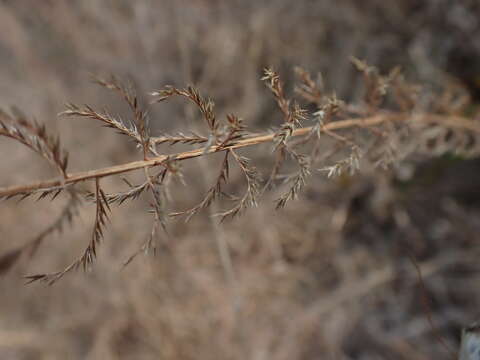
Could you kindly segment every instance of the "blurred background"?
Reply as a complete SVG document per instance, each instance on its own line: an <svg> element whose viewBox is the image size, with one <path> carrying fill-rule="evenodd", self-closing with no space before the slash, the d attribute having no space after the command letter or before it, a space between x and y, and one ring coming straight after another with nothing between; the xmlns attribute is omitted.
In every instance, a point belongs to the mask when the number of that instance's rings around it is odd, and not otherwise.
<svg viewBox="0 0 480 360"><path fill-rule="evenodd" d="M36 284L25 286L22 275L62 269L81 253L89 240L95 208L85 203L71 226L47 238L33 258L26 257L0 277L0 359L451 359L438 339L439 333L453 350L458 348L461 328L477 318L480 295L477 254L480 226L480 160L442 157L403 165L411 176L399 178L399 171L363 171L354 177L331 180L316 172L301 197L279 212L273 209L278 190L264 196L259 207L232 221L219 225L211 216L217 208L199 214L188 223L173 221L169 226L171 238L161 237L169 250L159 251L156 256L139 256L122 271L122 262L138 249L150 232L151 216L147 214L148 198L114 208L97 261L91 272L70 274L52 287ZM259 132L281 124L281 115L261 78L263 68L270 65L279 71L290 95L293 89L294 65L323 74L326 88L348 102L359 100L363 80L349 63L351 54L386 72L398 64L409 79L435 90L455 81L476 103L480 97L480 3L475 0L410 0L394 1L372 0L269 0L162 0L4 1L0 2L0 104L4 109L14 105L58 133L70 154L69 172L98 168L142 158L131 142L90 120L56 117L66 102L82 103L128 118L127 108L118 98L89 82L90 73L132 79L143 103L148 101L147 92L169 84L182 87L192 83L215 101L219 119L231 111L244 119L250 131ZM53 222L67 200L61 197L54 201L12 200L0 202L0 255L25 244ZM0 139L0 185L22 184L56 175L41 158L8 139ZM219 157L184 162L186 187L176 183L171 202L173 209L183 209L196 203L217 175ZM196 110L177 99L151 109L152 131L157 134L202 129ZM267 175L270 147L262 146L245 152ZM409 256L413 255L422 270L425 286L423 290ZM240 192L244 187L242 175L232 171L232 186ZM105 190L122 188L120 178L104 180ZM221 244L227 244L233 266L224 263ZM436 332L429 323L424 303L427 298Z"/></svg>

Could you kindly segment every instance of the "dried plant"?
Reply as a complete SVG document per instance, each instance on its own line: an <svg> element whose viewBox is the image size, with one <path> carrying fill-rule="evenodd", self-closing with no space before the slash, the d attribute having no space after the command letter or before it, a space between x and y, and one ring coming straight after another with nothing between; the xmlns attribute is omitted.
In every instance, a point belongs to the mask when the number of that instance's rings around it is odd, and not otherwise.
<svg viewBox="0 0 480 360"><path fill-rule="evenodd" d="M51 136L44 127L16 110L0 113L0 134L25 145L46 159L59 173L59 178L0 188L0 199L25 198L36 195L40 199L48 196L54 199L63 191L71 198L58 220L26 245L0 257L0 271L7 271L27 250L32 254L50 233L61 230L65 222L71 222L81 201L96 204L96 215L90 240L82 255L62 271L26 276L28 282L41 281L52 284L70 271L80 268L87 269L94 263L111 207L135 200L143 194L148 194L153 218L150 234L139 250L127 260L126 265L140 252L156 251L158 238L167 232L168 222L174 217L183 217L187 220L217 201L235 203L217 214L221 221L234 217L250 207L256 207L263 192L276 186L283 189L276 201L276 209L283 208L289 201L297 199L312 173L324 174L329 178L354 175L366 162L375 167L387 167L410 158L412 154L438 155L448 152L469 156L478 155L480 127L474 116L464 117L468 102L453 95L444 94L427 104L419 101L421 90L416 86L407 83L397 68L384 76L375 68L357 59L352 59L354 66L363 74L365 86L363 101L358 104L346 104L334 94L326 94L320 75L315 81L306 70L296 68L299 84L295 88L298 99L289 98L278 73L267 67L262 79L270 90L284 118L276 130L261 135L248 132L243 119L230 113L223 122L217 118L213 101L202 96L192 85L184 89L169 86L151 93L154 100L143 106L131 84L125 84L114 77L107 79L95 78L95 83L118 94L128 105L132 116L126 120L114 117L106 109L99 111L87 105L68 104L61 116L85 118L95 120L134 141L142 153L142 159L105 168L73 173L67 172L68 154L60 145L58 138ZM179 162L213 153L223 153L215 180L198 203L184 210L173 211L174 205L168 203L168 178L181 176ZM186 98L197 107L206 125L204 135L190 131L169 135L151 136L148 107L167 100L175 96ZM269 176L263 179L251 160L241 154L241 149L271 142L273 164ZM124 177L127 190L107 194L99 184L102 178L126 173L143 168L144 180L136 186ZM246 190L240 197L230 193L228 185L231 164L236 165L245 178ZM198 146L190 150L162 156L160 148L163 144ZM87 180L95 181L94 193L78 190L76 185ZM319 150L323 140L334 141L333 152L326 154ZM290 174L279 173L293 165L298 169ZM157 173L151 174L155 167L161 167ZM305 110L307 106L316 108L312 111Z"/></svg>

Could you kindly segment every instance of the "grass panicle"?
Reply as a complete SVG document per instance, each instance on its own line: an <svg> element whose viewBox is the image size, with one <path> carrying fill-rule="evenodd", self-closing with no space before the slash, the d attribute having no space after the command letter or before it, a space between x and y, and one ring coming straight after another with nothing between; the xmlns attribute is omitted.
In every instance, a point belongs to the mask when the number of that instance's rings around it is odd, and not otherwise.
<svg viewBox="0 0 480 360"><path fill-rule="evenodd" d="M305 69L295 68L298 81L291 98L287 93L279 74L270 68L265 68L263 79L282 115L282 119L275 130L261 134L249 132L243 119L233 113L220 120L217 116L213 100L203 96L192 85L182 89L170 85L149 94L154 98L151 102L141 101L131 83L124 83L115 77L94 79L95 83L115 93L127 104L131 115L125 120L112 116L108 110L98 111L88 105L67 104L62 116L93 119L134 141L143 154L141 159L104 168L74 173L67 172L68 154L60 144L60 139L49 134L43 125L29 119L19 111L0 112L0 135L21 143L46 159L59 172L59 177L23 185L16 185L0 188L0 199L17 197L21 200L33 195L54 200L63 192L68 193L69 201L56 221L24 246L16 248L0 257L0 272L8 271L28 250L32 255L50 234L61 231L64 225L73 221L83 200L88 204L95 204L96 212L91 238L82 255L61 271L27 276L27 282L41 281L52 284L74 269L89 269L96 260L111 206L116 206L148 196L150 208L147 212L153 216L151 229L143 244L124 264L130 263L138 254L156 252L162 238L169 239L168 224L172 218L181 217L188 220L217 202L224 210L216 213L221 222L230 219L257 205L263 192L278 187L280 195L276 198L275 207L280 210L290 201L299 197L310 176L320 173L329 178L352 175L361 169L363 163L368 162L375 167L385 168L419 153L431 156L437 156L449 152L465 156L477 156L480 152L480 126L474 116L466 117L469 101L459 89L448 89L426 105L420 106L418 99L423 92L417 85L409 84L397 68L384 76L375 68L356 58L352 58L353 65L363 76L365 92L361 103L346 103L325 90L321 75L314 78ZM214 153L223 153L213 183L197 203L184 210L171 211L176 207L169 190L170 179L177 178L184 182L180 164L186 160L209 155ZM149 124L149 107L175 96L185 98L198 108L205 126L205 132L181 131L174 135L152 134ZM257 146L270 143L274 160L269 175L264 179L251 160L242 153L244 148ZM229 175L232 164L237 166L245 180L245 191L240 197L232 194ZM100 179L121 174L127 187L124 191L107 193L100 186ZM167 155L160 153L163 144L190 146L190 150ZM143 170L144 179L134 184L124 175L135 170ZM92 180L95 184L95 192L77 190L76 184ZM329 144L331 151L321 151L321 144ZM292 167L297 169L292 173L288 173Z"/></svg>

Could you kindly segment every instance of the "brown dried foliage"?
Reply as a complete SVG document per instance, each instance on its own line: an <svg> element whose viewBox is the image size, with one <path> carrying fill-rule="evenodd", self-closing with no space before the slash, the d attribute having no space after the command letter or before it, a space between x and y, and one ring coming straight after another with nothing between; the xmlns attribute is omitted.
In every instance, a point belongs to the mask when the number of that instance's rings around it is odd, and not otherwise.
<svg viewBox="0 0 480 360"><path fill-rule="evenodd" d="M124 264L130 263L141 252L156 252L159 236L168 236L167 227L171 217L183 217L187 220L218 201L222 204L233 199L234 203L217 214L221 221L232 218L257 204L263 192L275 186L285 188L276 201L276 209L281 208L298 197L312 173L319 171L330 178L346 174L352 175L364 165L387 167L408 158L413 154L439 155L449 151L469 157L478 153L480 127L474 117L462 117L469 102L452 94L445 93L427 106L416 101L420 90L415 86L408 84L396 68L384 77L376 69L357 59L352 59L353 64L363 74L365 85L364 101L359 104L346 104L333 94L327 95L319 75L316 81L306 70L296 68L299 84L294 88L299 99L288 98L279 75L269 67L265 70L263 79L271 92L283 116L282 124L273 132L257 135L248 132L242 119L232 114L227 115L225 121L219 121L216 115L213 101L200 95L199 91L191 86L184 89L169 86L151 93L154 99L149 105L157 104L175 96L186 98L198 108L206 125L205 135L191 132L168 135L150 136L147 107L141 105L132 85L123 83L114 77L107 79L95 78L95 83L118 94L127 103L132 117L126 121L115 118L106 110L98 111L87 105L81 106L67 103L67 109L60 115L92 119L133 139L142 152L143 159L106 168L76 173L67 173L68 157L58 139L48 134L44 126L29 120L16 109L11 114L0 112L0 134L25 145L42 156L59 171L62 178L0 188L0 198L25 197L36 194L41 198L49 196L53 199L63 191L68 191L70 200L58 220L25 246L14 250L0 258L0 271L7 271L27 250L32 254L49 234L62 229L64 223L73 221L81 198L96 205L96 215L90 240L82 255L61 271L27 276L28 282L42 281L51 284L73 270L90 268L97 255L97 247L102 239L110 205L119 205L148 193L153 219L150 234L139 249ZM178 162L213 153L223 153L215 180L198 203L185 210L173 211L168 203L168 178L181 176ZM264 144L272 143L272 154L275 159L270 175L264 180L250 159L239 153L242 148ZM100 186L100 179L132 171L143 168L145 179L135 186L126 177L127 191L106 194ZM232 160L244 175L246 189L242 196L230 194L228 183ZM329 154L320 154L319 145L325 135L349 154L342 158L335 158L335 151ZM159 151L161 144L202 145L194 149L163 156ZM95 182L95 193L80 192L75 185L88 179ZM292 164L298 168L292 174L280 174L284 168L290 168ZM317 109L310 113L300 106L300 101ZM151 175L152 167L162 167L156 174Z"/></svg>

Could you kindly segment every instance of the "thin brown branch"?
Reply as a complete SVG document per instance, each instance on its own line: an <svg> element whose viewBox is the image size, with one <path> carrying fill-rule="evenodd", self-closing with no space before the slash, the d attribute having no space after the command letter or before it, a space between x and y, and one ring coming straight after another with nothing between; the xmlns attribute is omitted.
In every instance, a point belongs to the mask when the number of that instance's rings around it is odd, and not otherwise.
<svg viewBox="0 0 480 360"><path fill-rule="evenodd" d="M64 178L67 177L68 153L61 147L59 138L49 135L45 126L34 120L29 120L18 108L12 108L9 114L0 109L0 136L4 136L13 139L26 146L44 158L50 163L55 166Z"/></svg>
<svg viewBox="0 0 480 360"><path fill-rule="evenodd" d="M87 118L99 121L103 123L105 127L111 128L116 130L120 134L129 136L133 138L136 142L141 143L141 137L136 125L136 124L130 121L126 123L120 120L116 119L112 116L105 110L101 112L95 110L91 107L87 105L81 107L74 104L66 104L66 110L58 114L61 116L75 116L83 118Z"/></svg>
<svg viewBox="0 0 480 360"><path fill-rule="evenodd" d="M196 205L186 210L170 213L169 215L173 217L178 216L186 216L185 221L187 221L202 209L207 208L212 204L215 199L219 197L222 193L222 185L227 183L229 175L229 159L230 151L226 150L223 160L221 164L221 168L214 185L210 187L203 199Z"/></svg>
<svg viewBox="0 0 480 360"><path fill-rule="evenodd" d="M101 188L99 178L95 178L96 211L95 220L90 240L88 245L82 255L62 270L57 272L25 276L26 284L38 281L42 281L50 285L54 284L58 280L68 273L81 267L82 267L85 272L94 262L97 256L97 248L104 236L103 230L108 219L107 209L109 212L110 210L105 194Z"/></svg>
<svg viewBox="0 0 480 360"><path fill-rule="evenodd" d="M68 174L66 179L53 179L22 185L18 185L0 188L0 198L26 194L34 191L72 184L87 180L120 174L147 167L153 167L163 164L167 161L185 160L230 149L238 149L253 146L264 143L272 142L275 138L275 134L265 134L242 139L223 147L216 145L212 145L206 152L204 147L171 155L163 155L147 160L141 160L99 169ZM456 116L445 116L428 114L426 115L419 115L407 118L402 114L385 112L366 118L356 118L332 122L325 125L321 131L329 130L330 131L355 127L367 127L376 126L389 121L407 121L411 119L415 121L422 121L438 123L454 128L467 129L480 134L480 126L474 122L462 117ZM308 135L313 127L303 127L295 130L291 136L296 137Z"/></svg>
<svg viewBox="0 0 480 360"><path fill-rule="evenodd" d="M234 207L228 210L222 212L216 215L220 216L222 222L228 218L232 218L240 214L248 208L255 207L257 206L257 198L259 194L259 187L260 177L256 169L250 163L250 159L239 155L234 151L232 149L231 153L237 164L243 173L246 179L247 183L247 188L242 198L238 201Z"/></svg>
<svg viewBox="0 0 480 360"><path fill-rule="evenodd" d="M186 135L182 133L178 133L178 134L170 136L171 135L166 135L158 137L150 137L150 141L152 145L160 145L166 143L170 145L174 145L178 143L183 144L190 144L188 145L206 143L208 140L208 138L195 134L188 134Z"/></svg>

